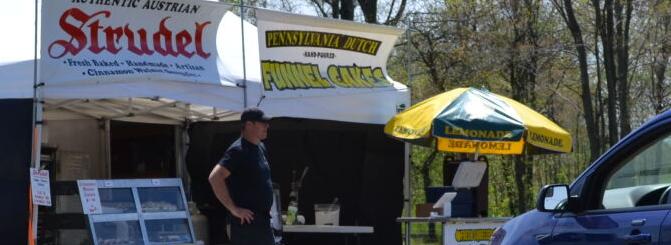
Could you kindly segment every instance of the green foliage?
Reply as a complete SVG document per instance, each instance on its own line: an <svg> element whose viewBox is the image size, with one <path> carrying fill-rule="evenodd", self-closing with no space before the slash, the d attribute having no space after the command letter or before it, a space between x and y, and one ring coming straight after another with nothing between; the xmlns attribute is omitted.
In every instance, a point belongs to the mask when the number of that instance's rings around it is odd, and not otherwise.
<svg viewBox="0 0 671 245"><path fill-rule="evenodd" d="M424 186L442 186L442 165L444 153L438 153L432 162L429 163L430 167L429 178L432 182L428 183L424 183L424 179L421 174L421 168L426 161L433 150L433 148L418 146L411 146L411 171L416 174L412 174L412 195L413 203L425 203L425 195Z"/></svg>
<svg viewBox="0 0 671 245"><path fill-rule="evenodd" d="M527 209L532 208L538 191L543 185L557 183L570 184L589 164L590 152L581 99L580 74L572 38L562 17L551 1L457 1L447 0L416 3L406 15L401 26L408 30L400 39L388 65L390 75L411 88L413 104L439 93L461 86L485 87L494 92L511 97L522 96L523 102L551 119L570 133L574 139L573 153L558 155L541 155L526 159L525 165L531 178L524 180L524 198ZM629 102L632 128L636 128L655 114L671 105L671 84L665 79L656 83L652 64L659 60L668 60L671 40L670 35L671 4L666 0L635 3L630 33L630 56L629 78L631 90ZM601 42L595 34L594 11L591 1L573 1L576 17L582 28L588 52L590 91L594 99L592 103L600 122L602 142L607 142L608 129L603 105L608 97L605 82L602 57L598 68L596 50L602 50ZM512 158L508 156L489 156L489 216L510 216L519 214L517 197L516 176ZM413 203L424 203L424 177L420 169L433 149L416 146L412 148L412 183ZM430 185L442 185L442 160L445 153L440 153L431 164L429 173ZM602 153L609 146L605 144L600 146ZM528 91L520 96L520 88Z"/></svg>

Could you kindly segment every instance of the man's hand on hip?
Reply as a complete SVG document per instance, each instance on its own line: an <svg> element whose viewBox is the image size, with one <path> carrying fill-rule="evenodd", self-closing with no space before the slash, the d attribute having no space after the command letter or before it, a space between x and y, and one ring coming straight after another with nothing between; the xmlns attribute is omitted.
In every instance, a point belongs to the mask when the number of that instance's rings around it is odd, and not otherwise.
<svg viewBox="0 0 671 245"><path fill-rule="evenodd" d="M254 213L250 210L243 208L237 207L235 207L230 210L232 215L240 219L241 220L241 224L245 224L246 223L251 224L251 223L254 218Z"/></svg>

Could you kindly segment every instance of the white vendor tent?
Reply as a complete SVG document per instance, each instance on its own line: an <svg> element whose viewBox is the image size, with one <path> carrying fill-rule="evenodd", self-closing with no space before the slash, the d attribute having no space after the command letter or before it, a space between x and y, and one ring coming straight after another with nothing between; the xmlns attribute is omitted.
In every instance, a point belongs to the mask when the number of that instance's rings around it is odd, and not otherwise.
<svg viewBox="0 0 671 245"><path fill-rule="evenodd" d="M217 67L220 80L207 83L146 79L134 81L99 81L93 80L54 84L47 83L37 89L44 111L43 119L48 122L84 119L91 119L109 124L110 120L186 126L181 129L182 139L178 142L184 147L179 149L180 165L184 166L188 138L186 129L190 123L208 121L234 121L239 119L239 114L244 108L258 106L274 117L316 119L339 122L382 125L397 112L398 108L404 108L410 104L410 93L406 86L390 80L392 90L350 94L342 93L286 98L266 98L263 94L263 85L259 55L259 41L257 28L228 11L218 27L216 42L218 54ZM33 102L35 63L33 59L13 60L0 60L0 108L11 108L16 100ZM0 157L0 164L16 164L5 171L5 175L16 175L10 186L23 181L28 172L25 157L14 157L6 151L22 151L26 148L22 146L16 149L1 149L5 158ZM19 217L26 217L25 209L25 189L21 189L22 196L18 198L9 194L4 194L16 203L5 205L4 221ZM23 241L25 233L24 226L13 224L14 229L1 229L3 234L17 238L8 241ZM35 29L32 22L10 23L4 20L2 25L23 25L23 29ZM6 138L0 145L21 144L26 142ZM408 147L405 151L405 174L408 170ZM34 134L32 128L29 132L22 130L18 137ZM20 57L32 57L33 50L21 50L27 54ZM0 128L24 123L17 120L15 124L0 124ZM350 23L360 29L365 28L364 24ZM32 42L31 37L25 37L26 42ZM11 132L12 128L5 128L3 132ZM16 165L18 161L23 161L20 168ZM44 138L37 132L36 139ZM407 176L405 193L407 202ZM242 36L244 24L244 46ZM2 112L13 113L12 109ZM38 112L37 122L41 123ZM13 227L9 224L0 227ZM26 110L25 102L22 110Z"/></svg>

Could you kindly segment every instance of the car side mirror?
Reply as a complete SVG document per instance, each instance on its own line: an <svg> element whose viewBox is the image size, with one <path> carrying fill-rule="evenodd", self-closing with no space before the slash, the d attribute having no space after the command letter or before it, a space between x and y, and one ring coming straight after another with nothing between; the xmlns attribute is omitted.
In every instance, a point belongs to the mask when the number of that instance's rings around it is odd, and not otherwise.
<svg viewBox="0 0 671 245"><path fill-rule="evenodd" d="M537 201L536 205L536 209L542 212L555 212L560 211L565 209L568 203L569 199L569 187L564 184L545 185L540 191Z"/></svg>

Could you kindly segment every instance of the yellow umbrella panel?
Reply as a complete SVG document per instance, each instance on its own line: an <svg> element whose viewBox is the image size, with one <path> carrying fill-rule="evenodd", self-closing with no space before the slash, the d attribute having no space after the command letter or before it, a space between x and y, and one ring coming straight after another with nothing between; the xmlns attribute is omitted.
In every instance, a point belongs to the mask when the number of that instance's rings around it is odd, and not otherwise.
<svg viewBox="0 0 671 245"><path fill-rule="evenodd" d="M499 98L515 109L521 117L526 129L526 141L530 144L540 148L545 149L550 151L567 153L572 151L572 139L569 133L549 119L532 109L514 100L500 95L495 95Z"/></svg>
<svg viewBox="0 0 671 245"><path fill-rule="evenodd" d="M384 132L393 137L403 140L419 140L421 139L428 140L432 139L431 131L431 127L433 119L468 88L460 88L439 94L416 104L395 116L385 125Z"/></svg>

